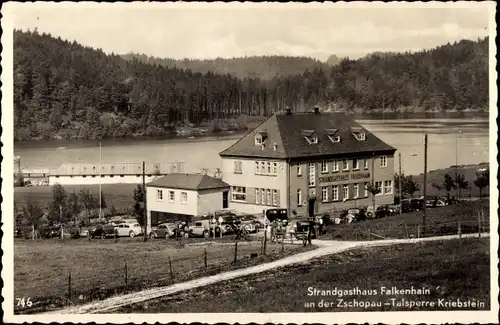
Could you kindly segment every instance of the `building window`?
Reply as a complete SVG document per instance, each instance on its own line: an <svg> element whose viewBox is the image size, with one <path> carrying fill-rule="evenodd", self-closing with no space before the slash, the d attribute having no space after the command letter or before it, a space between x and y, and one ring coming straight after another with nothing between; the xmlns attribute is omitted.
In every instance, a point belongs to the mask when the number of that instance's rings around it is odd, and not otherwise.
<svg viewBox="0 0 500 325"><path fill-rule="evenodd" d="M101 175L101 178L105 177L105 175Z"/></svg>
<svg viewBox="0 0 500 325"><path fill-rule="evenodd" d="M369 194L368 189L368 184L366 181L364 184L364 197L368 197L368 192Z"/></svg>
<svg viewBox="0 0 500 325"><path fill-rule="evenodd" d="M365 159L364 160L364 169L368 169L369 167L368 168L369 164L369 159L367 158Z"/></svg>
<svg viewBox="0 0 500 325"><path fill-rule="evenodd" d="M260 166L259 162L257 160L255 163L255 172L256 174L260 174L261 173Z"/></svg>
<svg viewBox="0 0 500 325"><path fill-rule="evenodd" d="M187 203L187 192L181 192L181 203Z"/></svg>
<svg viewBox="0 0 500 325"><path fill-rule="evenodd" d="M232 188L232 200L235 201L246 201L246 187L234 186Z"/></svg>
<svg viewBox="0 0 500 325"><path fill-rule="evenodd" d="M349 163L348 159L344 159L343 162L343 170L345 171L349 170Z"/></svg>
<svg viewBox="0 0 500 325"><path fill-rule="evenodd" d="M267 189L267 205L272 205L272 201L271 190L269 189Z"/></svg>
<svg viewBox="0 0 500 325"><path fill-rule="evenodd" d="M309 166L309 186L311 187L315 186L315 167L314 163L310 163Z"/></svg>
<svg viewBox="0 0 500 325"><path fill-rule="evenodd" d="M261 168L260 167L260 172L261 174L265 174L266 173L265 162L260 162Z"/></svg>
<svg viewBox="0 0 500 325"><path fill-rule="evenodd" d="M349 184L348 186L347 184L343 186L343 199L349 199Z"/></svg>
<svg viewBox="0 0 500 325"><path fill-rule="evenodd" d="M277 190L273 190L273 204L274 206L278 206L278 194Z"/></svg>
<svg viewBox="0 0 500 325"><path fill-rule="evenodd" d="M56 175L55 178L59 178L59 175Z"/></svg>
<svg viewBox="0 0 500 325"><path fill-rule="evenodd" d="M354 194L354 198L357 199L359 196L359 186L358 184L354 184L353 187Z"/></svg>
<svg viewBox="0 0 500 325"><path fill-rule="evenodd" d="M359 159L355 158L353 160L353 168L354 170L358 170L359 168Z"/></svg>
<svg viewBox="0 0 500 325"><path fill-rule="evenodd" d="M175 202L175 193L176 192L172 191L167 192L169 193L169 201L171 202Z"/></svg>
<svg viewBox="0 0 500 325"><path fill-rule="evenodd" d="M92 178L95 178L96 176L97 175L92 175Z"/></svg>
<svg viewBox="0 0 500 325"><path fill-rule="evenodd" d="M302 191L303 190L299 189L297 191L297 206L302 206Z"/></svg>
<svg viewBox="0 0 500 325"><path fill-rule="evenodd" d="M392 181L385 181L384 184L384 193L387 194L392 194Z"/></svg>
<svg viewBox="0 0 500 325"><path fill-rule="evenodd" d="M380 161L380 167L387 167L387 156L381 156Z"/></svg>
<svg viewBox="0 0 500 325"><path fill-rule="evenodd" d="M322 161L321 164L321 172L323 173L327 173L328 171L328 162L326 161Z"/></svg>
<svg viewBox="0 0 500 325"><path fill-rule="evenodd" d="M318 143L318 139L317 135L315 135L311 137L310 140L311 144L316 144Z"/></svg>
<svg viewBox="0 0 500 325"><path fill-rule="evenodd" d="M333 163L333 170L334 172L338 172L339 170L339 162L338 160L334 160Z"/></svg>
<svg viewBox="0 0 500 325"><path fill-rule="evenodd" d="M161 190L157 190L157 199L158 201L162 201L163 199L163 191Z"/></svg>
<svg viewBox="0 0 500 325"><path fill-rule="evenodd" d="M255 145L262 145L262 137L260 136L256 136L255 139Z"/></svg>
<svg viewBox="0 0 500 325"><path fill-rule="evenodd" d="M302 176L302 172L301 165L297 165L297 176Z"/></svg>
<svg viewBox="0 0 500 325"><path fill-rule="evenodd" d="M255 190L256 204L259 204L260 196L260 190L261 189L257 188Z"/></svg>
<svg viewBox="0 0 500 325"><path fill-rule="evenodd" d="M271 169L271 163L269 162L267 162L267 174L271 174L272 170Z"/></svg>
<svg viewBox="0 0 500 325"><path fill-rule="evenodd" d="M266 191L265 189L261 189L261 204L264 204L265 206L266 202Z"/></svg>
<svg viewBox="0 0 500 325"><path fill-rule="evenodd" d="M120 175L121 178L125 177L123 176L125 175Z"/></svg>
<svg viewBox="0 0 500 325"><path fill-rule="evenodd" d="M83 178L86 178L86 175L82 175Z"/></svg>
<svg viewBox="0 0 500 325"><path fill-rule="evenodd" d="M382 182L380 181L376 182L375 181L375 186L380 192L377 194L375 195L383 195L383 193Z"/></svg>
<svg viewBox="0 0 500 325"><path fill-rule="evenodd" d="M334 201L338 201L339 199L339 189L337 185L334 185L332 188L332 200Z"/></svg>
<svg viewBox="0 0 500 325"><path fill-rule="evenodd" d="M277 164L278 163L274 162L272 164L272 173L273 175L277 175Z"/></svg>
<svg viewBox="0 0 500 325"><path fill-rule="evenodd" d="M241 174L242 172L242 162L240 161L234 161L234 173L237 174Z"/></svg>
<svg viewBox="0 0 500 325"><path fill-rule="evenodd" d="M322 202L327 202L328 200L328 187L322 187L321 196Z"/></svg>
<svg viewBox="0 0 500 325"><path fill-rule="evenodd" d="M115 177L113 176L115 175L110 175L111 178Z"/></svg>

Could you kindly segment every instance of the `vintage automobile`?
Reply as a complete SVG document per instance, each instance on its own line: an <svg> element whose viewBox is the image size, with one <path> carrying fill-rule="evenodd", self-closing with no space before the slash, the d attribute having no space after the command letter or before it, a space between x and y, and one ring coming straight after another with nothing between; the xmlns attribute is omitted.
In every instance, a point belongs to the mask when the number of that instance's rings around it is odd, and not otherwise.
<svg viewBox="0 0 500 325"><path fill-rule="evenodd" d="M241 226L244 227L246 231L250 233L253 232L258 232L259 230L264 228L265 226L261 220L258 220L257 216L251 215L244 215L240 217L241 222Z"/></svg>
<svg viewBox="0 0 500 325"><path fill-rule="evenodd" d="M118 237L125 236L134 237L143 233L142 227L137 223L121 223L115 227L117 234Z"/></svg>
<svg viewBox="0 0 500 325"><path fill-rule="evenodd" d="M211 219L206 218L200 219L202 218L198 219L195 219L193 223L189 228L189 232L191 236L209 238L213 233L213 225L211 221Z"/></svg>
<svg viewBox="0 0 500 325"><path fill-rule="evenodd" d="M104 224L98 225L93 229L89 229L91 238L99 238L104 239L108 237L114 237L115 235L115 229L116 227L114 223L107 223L109 224Z"/></svg>
<svg viewBox="0 0 500 325"><path fill-rule="evenodd" d="M159 238L164 238L166 239L176 237L177 232L176 225L175 223L163 223L151 228L151 231L148 236L152 239Z"/></svg>
<svg viewBox="0 0 500 325"><path fill-rule="evenodd" d="M61 236L61 228L60 226L48 225L44 225L46 226L42 226L38 231L39 236L42 238L52 238Z"/></svg>
<svg viewBox="0 0 500 325"><path fill-rule="evenodd" d="M271 223L276 220L280 220L286 224L288 223L288 213L287 209L267 209L265 212L265 216L268 222Z"/></svg>
<svg viewBox="0 0 500 325"><path fill-rule="evenodd" d="M312 218L299 218L295 220L294 221L290 229L290 234L296 238L299 239L303 239L307 235L307 231L311 229L311 225L315 230L317 225L315 222ZM311 236L312 239L316 238L316 231L312 231Z"/></svg>

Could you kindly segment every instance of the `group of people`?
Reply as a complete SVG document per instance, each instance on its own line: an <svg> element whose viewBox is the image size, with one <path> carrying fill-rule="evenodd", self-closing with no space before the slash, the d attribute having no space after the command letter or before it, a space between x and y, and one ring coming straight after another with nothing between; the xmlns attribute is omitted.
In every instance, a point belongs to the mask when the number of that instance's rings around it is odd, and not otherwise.
<svg viewBox="0 0 500 325"><path fill-rule="evenodd" d="M283 238L284 234L285 230L286 232L286 227L285 223L281 220L279 219L277 219L270 223L271 231L271 241L274 242L278 240L279 238Z"/></svg>

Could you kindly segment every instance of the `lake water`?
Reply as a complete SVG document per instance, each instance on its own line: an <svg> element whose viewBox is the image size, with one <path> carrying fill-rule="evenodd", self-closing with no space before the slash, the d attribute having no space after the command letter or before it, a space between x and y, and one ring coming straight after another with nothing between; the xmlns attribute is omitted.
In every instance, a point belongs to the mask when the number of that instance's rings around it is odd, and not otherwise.
<svg viewBox="0 0 500 325"><path fill-rule="evenodd" d="M424 151L423 140L424 133L428 132L428 170L443 168L456 164L474 164L489 161L489 121L486 115L477 117L447 118L425 118L403 119L390 118L378 119L358 119L359 123L387 143L399 149L402 155L402 171L407 174L418 174L423 172ZM102 140L102 163L121 163L145 161L151 163L184 162L184 172L198 172L207 167L211 172L222 165L218 154L238 140L243 134L233 134L227 136L186 139L177 138L163 139L124 139ZM70 141L54 140L52 141L28 141L15 143L15 155L21 156L21 167L30 169L43 168L55 168L64 163L99 163L99 141L86 141L74 140ZM399 167L396 159L395 167L397 172Z"/></svg>

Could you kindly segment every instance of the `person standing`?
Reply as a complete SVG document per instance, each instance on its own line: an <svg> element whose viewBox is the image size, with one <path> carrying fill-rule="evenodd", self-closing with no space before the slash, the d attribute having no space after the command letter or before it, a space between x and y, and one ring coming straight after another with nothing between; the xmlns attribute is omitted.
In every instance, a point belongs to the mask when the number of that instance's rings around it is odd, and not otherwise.
<svg viewBox="0 0 500 325"><path fill-rule="evenodd" d="M318 221L319 225L319 235L321 236L323 233L323 225L324 221L323 220L323 216L322 216L318 218L320 219Z"/></svg>

